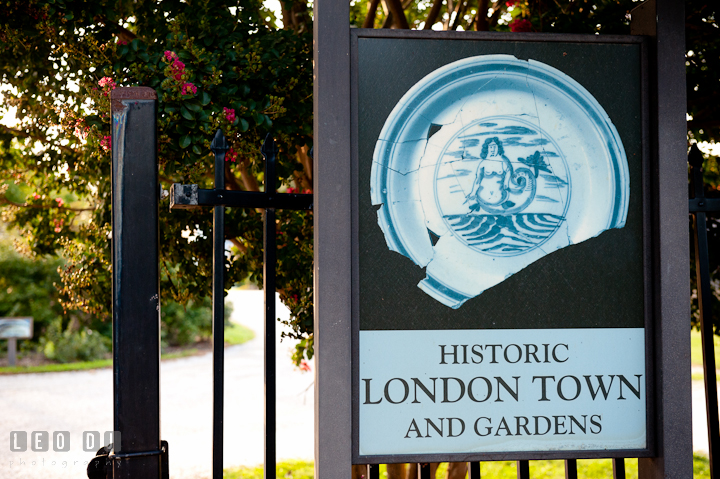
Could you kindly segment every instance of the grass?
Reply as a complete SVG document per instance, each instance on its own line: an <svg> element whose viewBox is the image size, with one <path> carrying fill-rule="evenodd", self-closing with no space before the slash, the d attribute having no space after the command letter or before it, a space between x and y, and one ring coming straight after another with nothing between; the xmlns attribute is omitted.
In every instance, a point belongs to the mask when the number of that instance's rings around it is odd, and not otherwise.
<svg viewBox="0 0 720 479"><path fill-rule="evenodd" d="M612 477L612 463L610 459L597 459L593 460L578 460L578 477L584 479L604 479ZM304 479L314 479L313 461L290 460L277 463L277 477L281 478ZM564 477L565 473L563 461L530 461L530 476L534 479L552 479ZM491 477L495 479L515 479L517 475L515 462L509 461L481 462L481 476L486 477ZM263 466L255 467L241 467L224 470L223 479L263 479ZM708 457L695 453L693 459L694 479L710 479ZM625 463L627 479L638 478L638 459L626 459ZM436 479L444 479L448 464L442 463L436 474ZM386 466L380 465L380 478L387 478Z"/></svg>
<svg viewBox="0 0 720 479"><path fill-rule="evenodd" d="M252 330L240 324L233 323L230 325L225 327L225 343L231 345L237 345L242 344L254 338L255 334Z"/></svg>
<svg viewBox="0 0 720 479"><path fill-rule="evenodd" d="M112 367L112 359L102 359L100 360L75 362L71 363L54 363L30 366L0 367L0 375L15 374L40 373L74 371L107 368ZM236 324L232 324L225 329L225 341L227 345L235 345L242 344L254 338L254 332L248 328L244 326ZM191 348L167 353L163 353L160 357L164 360L171 360L196 355L200 351L196 348Z"/></svg>

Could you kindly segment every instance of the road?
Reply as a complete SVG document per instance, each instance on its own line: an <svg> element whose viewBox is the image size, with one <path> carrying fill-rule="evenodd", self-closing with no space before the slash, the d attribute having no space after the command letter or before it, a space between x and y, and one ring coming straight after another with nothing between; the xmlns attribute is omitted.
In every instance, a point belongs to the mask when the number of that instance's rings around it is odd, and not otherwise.
<svg viewBox="0 0 720 479"><path fill-rule="evenodd" d="M112 429L112 371L108 369L90 371L0 376L0 478L85 478L85 464L95 454L82 451L82 431L108 431ZM248 326L256 332L256 338L242 345L225 348L225 391L224 466L254 465L263 463L263 352L262 335L263 299L261 291L234 291L228 296L234 305L232 320ZM170 468L171 478L210 478L212 422L212 355L197 356L161 362L161 437L169 443ZM278 433L277 450L278 458L292 458L313 459L313 374L299 371L290 364L290 342L280 342L278 333ZM10 431L50 431L70 431L70 452L10 452ZM288 311L278 303L278 315L287 317Z"/></svg>

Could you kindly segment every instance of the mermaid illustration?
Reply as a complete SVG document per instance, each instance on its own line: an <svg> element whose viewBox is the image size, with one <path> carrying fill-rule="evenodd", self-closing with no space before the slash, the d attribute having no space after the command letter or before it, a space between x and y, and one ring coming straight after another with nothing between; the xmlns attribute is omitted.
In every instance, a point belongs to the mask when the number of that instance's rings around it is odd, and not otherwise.
<svg viewBox="0 0 720 479"><path fill-rule="evenodd" d="M466 197L466 202L470 202L470 211L478 213L482 210L489 213L506 215L518 213L526 208L534 199L537 188L537 169L546 169L541 154L537 152L527 159L519 159L519 161L527 165L531 158L537 157L536 161L542 164L536 168L536 175L530 169L523 167L514 169L510 161L505 155L502 141L497 137L492 137L485 140L480 155L481 160L477 168L476 176L471 191Z"/></svg>

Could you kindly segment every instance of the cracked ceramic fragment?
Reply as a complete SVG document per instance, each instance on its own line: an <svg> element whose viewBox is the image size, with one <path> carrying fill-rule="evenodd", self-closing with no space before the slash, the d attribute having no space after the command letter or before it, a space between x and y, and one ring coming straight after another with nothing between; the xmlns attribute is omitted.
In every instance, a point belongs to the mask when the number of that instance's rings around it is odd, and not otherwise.
<svg viewBox="0 0 720 479"><path fill-rule="evenodd" d="M389 248L411 259L415 264L426 269L426 278L417 285L428 295L454 309L550 253L594 237L606 230L625 226L629 195L629 179L626 155L617 131L598 101L577 82L555 68L533 60L524 61L508 55L485 55L460 60L432 72L411 88L393 109L383 128L374 151L370 186L372 203L379 206L378 221Z"/></svg>

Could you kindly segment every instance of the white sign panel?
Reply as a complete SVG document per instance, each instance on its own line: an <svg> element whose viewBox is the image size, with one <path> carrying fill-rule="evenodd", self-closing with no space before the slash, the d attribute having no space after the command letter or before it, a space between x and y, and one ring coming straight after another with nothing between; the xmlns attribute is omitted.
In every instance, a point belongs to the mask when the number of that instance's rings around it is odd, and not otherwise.
<svg viewBox="0 0 720 479"><path fill-rule="evenodd" d="M567 329L360 331L359 406L359 455L504 452L525 451L642 449L646 447L646 394L644 328L604 328L600 329Z"/></svg>
<svg viewBox="0 0 720 479"><path fill-rule="evenodd" d="M27 317L25 318L0 318L0 339L7 339L11 338L26 339L32 338L33 334L33 318Z"/></svg>

